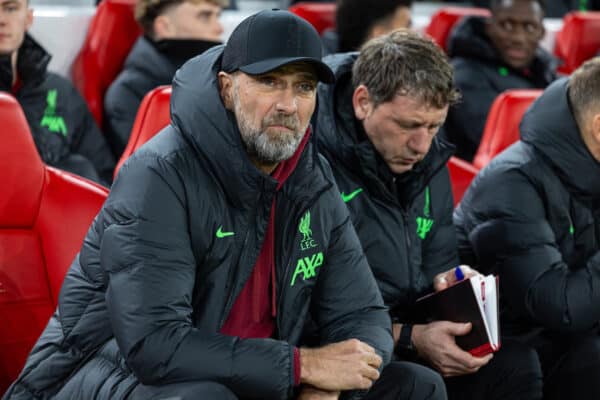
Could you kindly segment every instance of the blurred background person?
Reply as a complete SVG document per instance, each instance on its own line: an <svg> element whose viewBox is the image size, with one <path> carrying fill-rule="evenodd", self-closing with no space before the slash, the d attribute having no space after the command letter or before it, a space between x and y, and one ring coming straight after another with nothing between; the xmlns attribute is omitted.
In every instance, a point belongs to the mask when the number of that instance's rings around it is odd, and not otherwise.
<svg viewBox="0 0 600 400"><path fill-rule="evenodd" d="M114 160L112 155L84 100L68 80L47 70L51 57L42 46L27 33L33 22L33 11L26 0L0 0L0 90L11 93L19 102L27 119L34 141L42 159L46 164L72 172L97 182L107 184L111 182Z"/></svg>
<svg viewBox="0 0 600 400"><path fill-rule="evenodd" d="M369 1L359 0L337 0L336 30L329 30L323 33L323 42L326 54L341 52L356 51L368 40L401 28L409 28L411 24L411 14L412 0L373 0Z"/></svg>
<svg viewBox="0 0 600 400"><path fill-rule="evenodd" d="M135 12L136 19L143 29L144 35L137 40L130 53L121 72L109 88L104 99L106 131L107 138L116 157L120 157L127 144L139 106L146 93L160 85L170 84L176 71L189 59L220 43L223 27L219 19L223 7L227 6L229 0L138 0Z"/></svg>
<svg viewBox="0 0 600 400"><path fill-rule="evenodd" d="M489 110L496 97L507 89L515 89L544 88L557 78L556 69L558 61L539 45L546 32L543 23L544 14L543 3L539 0L491 0L491 17L472 16L464 18L452 32L448 42L448 50L455 72L455 84L460 91L463 98L461 102L451 107L443 131L445 138L457 147L456 156L471 162L479 146Z"/></svg>

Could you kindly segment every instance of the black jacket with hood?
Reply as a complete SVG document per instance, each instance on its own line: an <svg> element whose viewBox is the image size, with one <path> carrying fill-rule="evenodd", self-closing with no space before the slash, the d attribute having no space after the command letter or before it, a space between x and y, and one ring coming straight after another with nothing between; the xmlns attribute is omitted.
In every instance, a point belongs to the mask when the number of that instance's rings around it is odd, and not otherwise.
<svg viewBox="0 0 600 400"><path fill-rule="evenodd" d="M31 36L26 35L18 53L17 62L18 77L22 85L15 95L24 112L35 143L42 160L49 165L69 171L104 184L109 184L112 180L112 173L115 165L114 158L101 132L97 126L84 100L68 80L54 73L46 70L51 57ZM13 76L10 55L1 55L0 60L0 91L12 92Z"/></svg>
<svg viewBox="0 0 600 400"><path fill-rule="evenodd" d="M242 398L287 399L291 395L294 379L293 347L298 344L308 315L318 324L321 344L356 338L372 345L387 363L393 347L390 320L328 166L307 143L296 168L277 192L275 180L256 169L246 156L233 114L225 109L220 99L217 79L222 51L221 45L186 63L176 74L171 103L172 124L134 154L122 168L106 202L87 234L83 247L69 270L61 290L58 309L28 358L25 368L5 399L55 398L60 399L123 399L135 384L161 385L185 381L214 381L223 384ZM276 202L275 219L276 332L273 339L242 339L218 333L250 274L263 243L273 198ZM224 237L215 233L222 230L234 233ZM296 277L295 271L309 272Z"/></svg>
<svg viewBox="0 0 600 400"><path fill-rule="evenodd" d="M139 106L145 95L154 88L163 85L170 85L176 72L186 61L220 43L197 40L164 40L155 42L143 35L136 42L126 60L122 71L108 89L104 101L104 111L105 129L108 140L115 155L119 158L127 145Z"/></svg>
<svg viewBox="0 0 600 400"><path fill-rule="evenodd" d="M600 318L600 163L591 155L581 137L567 98L568 79L561 79L549 87L526 114L521 124L521 140L500 155L478 175L455 212L454 220L458 230L459 250L462 261L473 263L483 272L500 275L503 334L535 337L543 331L550 335L577 334L595 329Z"/></svg>
<svg viewBox="0 0 600 400"><path fill-rule="evenodd" d="M480 143L488 113L495 98L505 90L514 89L544 88L558 77L555 71L557 64L556 60L539 46L535 58L527 71L515 70L503 62L485 32L485 17L472 16L464 18L452 32L448 44L448 51L454 70L455 85L463 95L461 102L451 107L442 131L444 136L457 147L457 156L468 161L472 160Z"/></svg>
<svg viewBox="0 0 600 400"><path fill-rule="evenodd" d="M355 119L351 100L353 91L351 80L352 66L359 53L345 53L324 58L336 75L336 85L319 85L319 107L315 119L315 135L319 142L319 149L329 161L342 197L349 209L355 227L386 304L390 309L392 318L411 323L414 300L432 289L432 281L435 274L457 266L457 257L455 230L452 224L453 198L446 163L452 154L452 146L436 139L424 160L417 164L413 171L394 176L366 136L361 124Z"/></svg>

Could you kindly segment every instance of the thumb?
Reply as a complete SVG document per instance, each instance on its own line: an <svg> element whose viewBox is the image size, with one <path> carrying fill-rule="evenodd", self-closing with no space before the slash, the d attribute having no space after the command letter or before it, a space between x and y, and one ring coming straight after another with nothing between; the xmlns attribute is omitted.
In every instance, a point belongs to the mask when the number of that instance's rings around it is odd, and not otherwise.
<svg viewBox="0 0 600 400"><path fill-rule="evenodd" d="M472 323L468 322L466 323L452 323L448 324L448 332L453 335L456 336L460 336L465 335L471 331L472 327Z"/></svg>

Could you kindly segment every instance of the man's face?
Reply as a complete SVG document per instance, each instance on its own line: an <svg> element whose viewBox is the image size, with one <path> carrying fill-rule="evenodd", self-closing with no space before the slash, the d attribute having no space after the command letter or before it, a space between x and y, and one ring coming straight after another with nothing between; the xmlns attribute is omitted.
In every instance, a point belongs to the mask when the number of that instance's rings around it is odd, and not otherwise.
<svg viewBox="0 0 600 400"><path fill-rule="evenodd" d="M353 100L356 117L361 121L368 137L391 171L396 174L401 174L411 170L417 162L423 159L429 150L434 137L446 118L448 107L436 108L410 96L398 95L388 102L382 103L375 107L368 97L362 97L368 92L362 84L355 91ZM361 95L360 91L364 91Z"/></svg>
<svg viewBox="0 0 600 400"><path fill-rule="evenodd" d="M519 69L528 67L531 63L535 56L535 52L545 32L543 24L543 11L537 1L510 0L504 0L498 7L493 10L493 14L486 27L486 31L496 49L499 53L503 61L513 68Z"/></svg>
<svg viewBox="0 0 600 400"><path fill-rule="evenodd" d="M227 108L233 111L236 117L243 142L250 157L255 158L264 163L274 164L290 158L295 152L307 129L316 104L316 94L317 78L311 67L303 64L286 66L261 75L248 75L241 72L231 75L220 73L222 95Z"/></svg>
<svg viewBox="0 0 600 400"><path fill-rule="evenodd" d="M223 32L223 28L220 22L221 8L217 5L207 2L194 3L192 2L184 2L168 9L164 15L168 21L168 28L163 32L161 31L159 39L192 39L212 41L220 41Z"/></svg>
<svg viewBox="0 0 600 400"><path fill-rule="evenodd" d="M33 20L33 15L32 10L28 8L26 0L0 0L0 54L11 54L19 48L23 42L25 33L29 28Z"/></svg>

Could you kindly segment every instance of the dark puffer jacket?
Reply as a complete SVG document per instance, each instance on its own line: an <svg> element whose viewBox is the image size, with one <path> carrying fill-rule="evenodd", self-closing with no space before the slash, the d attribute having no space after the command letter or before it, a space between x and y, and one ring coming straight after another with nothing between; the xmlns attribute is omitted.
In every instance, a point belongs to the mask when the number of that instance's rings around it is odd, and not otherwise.
<svg viewBox="0 0 600 400"><path fill-rule="evenodd" d="M468 161L472 160L480 143L488 113L495 98L505 90L512 89L544 88L557 77L555 70L557 65L556 60L542 48L538 48L535 58L527 71L521 71L510 68L501 59L485 32L485 17L472 16L464 19L455 29L449 39L448 50L454 70L454 80L463 97L461 102L450 108L447 120L443 128L443 136L457 147L457 156Z"/></svg>
<svg viewBox="0 0 600 400"><path fill-rule="evenodd" d="M69 171L104 184L109 184L112 180L112 173L115 165L114 158L101 132L97 126L84 100L68 80L46 70L51 57L31 36L27 35L18 53L17 70L22 85L15 95L25 114L35 143L42 160L49 165ZM9 55L0 56L0 91L12 92L13 74Z"/></svg>
<svg viewBox="0 0 600 400"><path fill-rule="evenodd" d="M502 303L502 330L505 335L535 336L543 330L551 334L573 334L589 331L600 321L600 163L594 159L581 138L567 99L567 79L561 79L550 86L526 114L521 125L521 140L505 151L480 173L456 210L454 218L458 231L460 255L463 261L478 265L481 271L499 274Z"/></svg>
<svg viewBox="0 0 600 400"><path fill-rule="evenodd" d="M115 155L120 158L128 142L138 109L144 96L150 91L158 86L171 84L176 71L189 59L218 44L217 42L211 42L196 40L166 40L154 42L142 35L136 42L127 58L123 70L108 89L104 101L106 136Z"/></svg>
<svg viewBox="0 0 600 400"><path fill-rule="evenodd" d="M411 308L416 298L430 290L434 275L457 265L456 237L452 221L453 201L446 163L453 151L452 146L435 139L429 152L423 161L417 164L413 170L398 176L394 176L366 136L360 123L355 119L351 101L353 89L351 82L351 70L358 53L349 53L331 56L324 59L336 73L336 85L319 85L319 107L314 126L319 143L319 149L329 160L343 199L348 207L367 258L376 278L385 302L395 319L410 321Z"/></svg>
<svg viewBox="0 0 600 400"><path fill-rule="evenodd" d="M293 346L298 344L307 316L317 323L321 344L355 337L373 346L387 363L392 351L390 320L328 166L308 143L296 168L278 192L275 180L259 172L246 157L233 115L224 108L219 96L217 77L222 51L221 45L188 62L176 75L171 104L172 124L131 157L121 171L104 206L91 227L80 252L64 281L57 310L29 357L24 370L5 398L10 399L54 398L59 399L123 399L139 381L153 386L186 381L213 381L221 383L243 398L288 399L294 382ZM218 333L251 272L262 245L274 198L276 202L275 221L276 332L274 339L241 339ZM223 230L233 234L225 236L217 234Z"/></svg>

